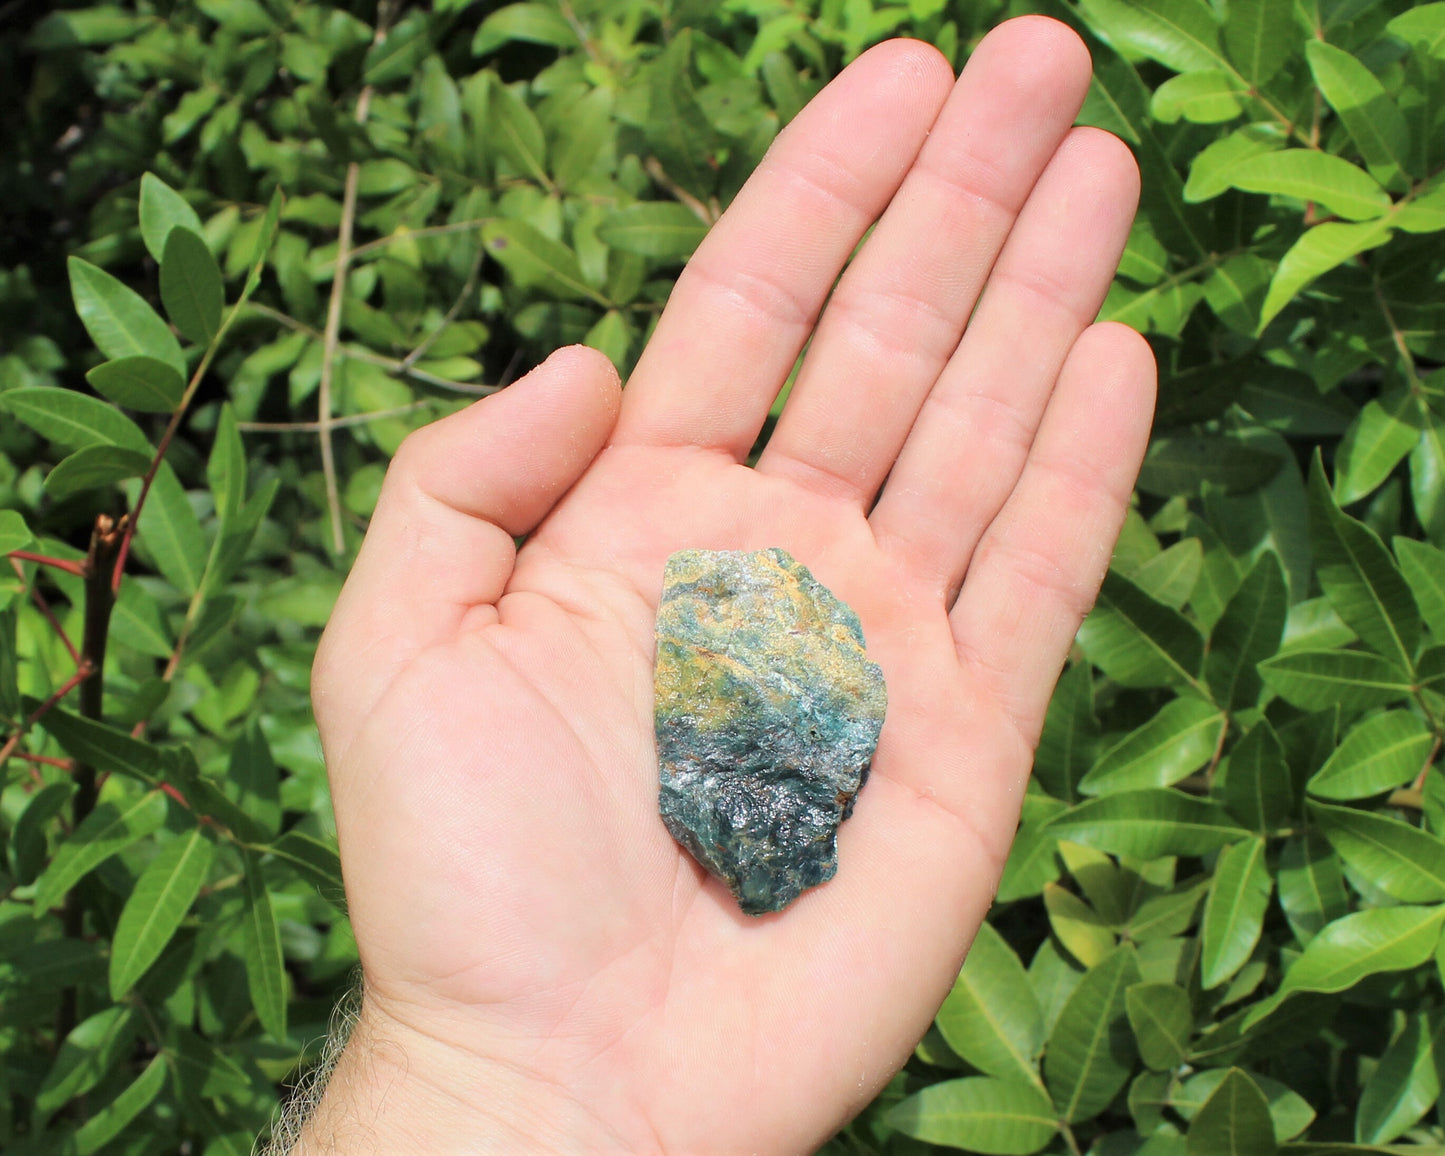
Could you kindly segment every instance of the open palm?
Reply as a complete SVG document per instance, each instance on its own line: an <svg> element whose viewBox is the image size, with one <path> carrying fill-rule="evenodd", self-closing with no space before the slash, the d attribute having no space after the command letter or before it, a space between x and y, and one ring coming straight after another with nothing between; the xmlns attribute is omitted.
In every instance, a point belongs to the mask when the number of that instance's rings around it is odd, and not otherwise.
<svg viewBox="0 0 1445 1156"><path fill-rule="evenodd" d="M412 437L397 456L366 543L319 653L314 691L333 787L350 907L367 981L364 1031L316 1126L362 1115L374 1148L406 1134L427 1151L480 1148L701 1152L808 1150L865 1103L905 1058L952 981L1002 870L1044 708L1075 627L1096 593L1141 455L1152 403L1152 361L1134 333L1092 325L1128 229L1138 184L1129 152L1106 133L1069 127L1088 83L1088 54L1061 24L1025 17L990 34L956 86L944 60L921 43L891 42L864 55L795 120L688 266L624 395L604 359L582 348L563 350L510 389ZM658 816L652 721L653 624L666 558L678 548L755 549L782 545L856 610L889 688L889 710L869 783L839 838L839 874L781 913L752 919L672 841ZM743 464L773 401L808 339L810 351L769 445L753 469Z"/></svg>

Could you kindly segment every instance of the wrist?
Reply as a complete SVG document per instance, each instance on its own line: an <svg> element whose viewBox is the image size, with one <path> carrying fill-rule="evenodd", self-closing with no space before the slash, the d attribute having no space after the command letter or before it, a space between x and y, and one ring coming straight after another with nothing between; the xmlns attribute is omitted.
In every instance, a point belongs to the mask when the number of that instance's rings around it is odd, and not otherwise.
<svg viewBox="0 0 1445 1156"><path fill-rule="evenodd" d="M319 1156L337 1153L506 1153L633 1152L643 1150L613 1130L557 1082L505 1061L484 1057L401 1022L369 997L314 1110L302 1128L292 1156Z"/></svg>

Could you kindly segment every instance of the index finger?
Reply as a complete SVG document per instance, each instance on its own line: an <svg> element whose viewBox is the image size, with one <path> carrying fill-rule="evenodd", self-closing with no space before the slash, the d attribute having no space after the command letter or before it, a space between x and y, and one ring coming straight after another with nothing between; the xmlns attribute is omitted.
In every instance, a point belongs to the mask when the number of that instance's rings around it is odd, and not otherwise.
<svg viewBox="0 0 1445 1156"><path fill-rule="evenodd" d="M614 444L691 445L723 450L740 460L748 453L784 380L794 364L844 263L901 184L952 87L953 71L938 51L921 42L896 40L872 48L840 74L788 126L685 268L628 386Z"/></svg>

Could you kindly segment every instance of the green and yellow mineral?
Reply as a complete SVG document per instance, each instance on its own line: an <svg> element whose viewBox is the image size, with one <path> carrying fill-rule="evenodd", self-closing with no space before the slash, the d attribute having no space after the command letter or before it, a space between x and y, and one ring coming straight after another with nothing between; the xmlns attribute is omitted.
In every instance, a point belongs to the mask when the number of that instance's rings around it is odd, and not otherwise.
<svg viewBox="0 0 1445 1156"><path fill-rule="evenodd" d="M807 889L833 878L837 865L836 836L867 776L887 707L882 670L867 658L859 617L781 548L754 552L683 550L668 559L656 622L655 720L660 782L659 810L672 836L729 889L745 913L759 915L780 910Z"/></svg>

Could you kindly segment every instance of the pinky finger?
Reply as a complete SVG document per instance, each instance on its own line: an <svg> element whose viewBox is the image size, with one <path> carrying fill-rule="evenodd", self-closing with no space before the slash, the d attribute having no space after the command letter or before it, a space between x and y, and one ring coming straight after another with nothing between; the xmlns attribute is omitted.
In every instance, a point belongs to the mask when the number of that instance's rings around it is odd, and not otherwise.
<svg viewBox="0 0 1445 1156"><path fill-rule="evenodd" d="M1122 325L1094 324L1079 337L1068 356L1015 489L981 539L950 617L960 659L1031 743L1036 741L1057 676L1079 625L1095 600L1127 509L1149 434L1155 395L1155 368L1151 350L1138 334Z"/></svg>

